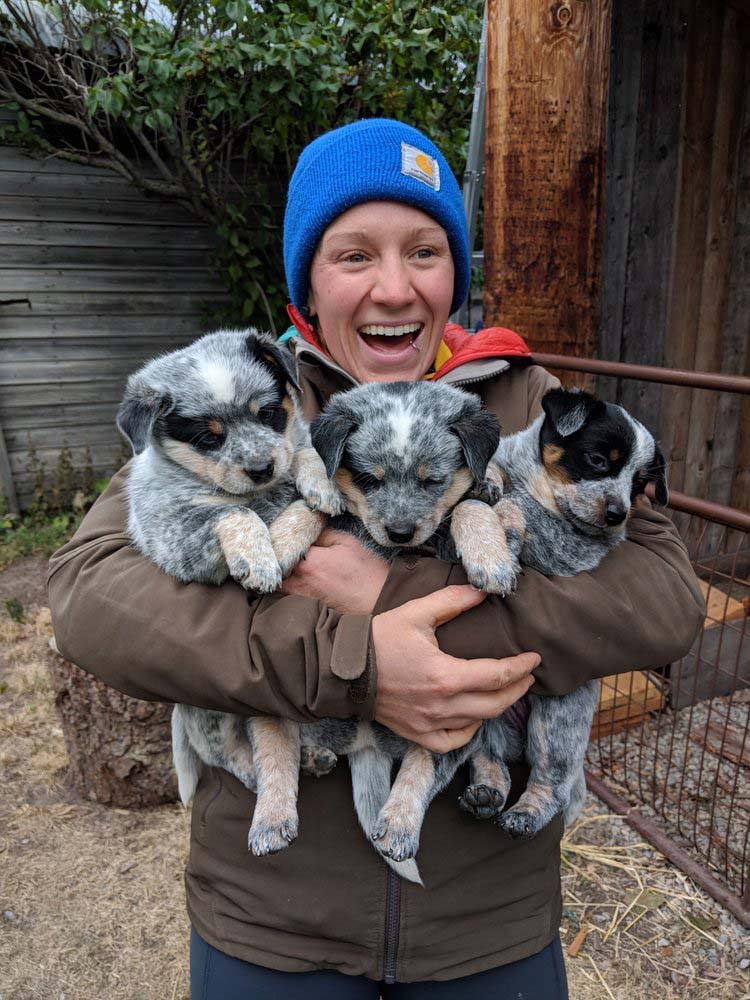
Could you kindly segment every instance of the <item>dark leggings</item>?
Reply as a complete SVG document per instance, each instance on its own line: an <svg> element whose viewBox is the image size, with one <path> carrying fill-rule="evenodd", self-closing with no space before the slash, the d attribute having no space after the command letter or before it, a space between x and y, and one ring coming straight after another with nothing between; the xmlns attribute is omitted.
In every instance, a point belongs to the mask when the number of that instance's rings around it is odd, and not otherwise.
<svg viewBox="0 0 750 1000"><path fill-rule="evenodd" d="M559 936L536 955L481 973L448 981L432 981L387 985L364 978L331 971L296 973L280 972L239 960L216 950L192 930L190 948L191 1000L376 1000L381 997L385 1000L568 1000L567 980Z"/></svg>

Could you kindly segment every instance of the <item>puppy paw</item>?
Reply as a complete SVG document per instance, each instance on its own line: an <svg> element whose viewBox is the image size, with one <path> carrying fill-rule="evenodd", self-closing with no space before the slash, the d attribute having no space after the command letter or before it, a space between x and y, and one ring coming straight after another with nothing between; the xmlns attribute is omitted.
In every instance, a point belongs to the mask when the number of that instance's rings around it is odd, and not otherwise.
<svg viewBox="0 0 750 1000"><path fill-rule="evenodd" d="M469 581L475 588L488 592L505 596L516 591L516 571L513 565L509 563L493 564L490 560L485 561L480 559L469 562L464 558L463 564Z"/></svg>
<svg viewBox="0 0 750 1000"><path fill-rule="evenodd" d="M271 544L283 576L286 577L306 554L317 539L325 524L325 518L322 513L310 509L303 500L299 500L290 505L271 525L269 531Z"/></svg>
<svg viewBox="0 0 750 1000"><path fill-rule="evenodd" d="M337 757L334 752L323 747L311 745L306 745L301 747L301 770L306 774L318 778L326 775L333 771L337 763Z"/></svg>
<svg viewBox="0 0 750 1000"><path fill-rule="evenodd" d="M296 817L290 817L276 824L253 823L248 835L248 849L254 856L261 857L276 853L288 847L296 838L298 834L298 821Z"/></svg>
<svg viewBox="0 0 750 1000"><path fill-rule="evenodd" d="M544 828L549 820L535 810L519 809L513 807L498 817L497 822L498 827L515 839L524 840L532 838Z"/></svg>
<svg viewBox="0 0 750 1000"><path fill-rule="evenodd" d="M498 789L482 784L475 784L467 787L458 800L461 809L478 819L490 819L497 816L501 811L505 802L505 797Z"/></svg>
<svg viewBox="0 0 750 1000"><path fill-rule="evenodd" d="M371 833L371 838L379 852L395 861L404 861L415 857L419 846L418 837L411 831L403 827L397 827L384 817L379 817L375 824Z"/></svg>
<svg viewBox="0 0 750 1000"><path fill-rule="evenodd" d="M246 589L263 593L272 593L280 587L283 579L281 567L275 557L263 561L251 562L244 556L240 554L235 554L229 558L227 563L230 575Z"/></svg>
<svg viewBox="0 0 750 1000"><path fill-rule="evenodd" d="M344 513L346 509L345 499L334 483L327 482L312 484L305 490L300 491L306 502L313 509L331 516L335 516ZM298 490L301 484L297 483Z"/></svg>

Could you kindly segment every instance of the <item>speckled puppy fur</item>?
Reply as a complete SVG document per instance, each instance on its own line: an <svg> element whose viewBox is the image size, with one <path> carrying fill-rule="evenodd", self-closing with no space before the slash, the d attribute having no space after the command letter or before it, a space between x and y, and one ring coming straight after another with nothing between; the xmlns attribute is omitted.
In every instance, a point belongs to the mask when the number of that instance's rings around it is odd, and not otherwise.
<svg viewBox="0 0 750 1000"><path fill-rule="evenodd" d="M135 545L167 573L182 582L221 583L230 575L245 588L261 592L274 592L317 537L328 515L342 510L342 500L310 442L309 431L298 410L296 374L291 356L277 347L271 338L249 331L222 331L204 336L187 347L153 360L130 377L117 422L136 453L128 481L129 529ZM173 709L173 752L182 802L192 800L198 777L198 758L210 766L225 768L258 795L248 842L253 854L264 855L285 848L297 835L296 795L300 756L299 727L280 719L251 719L179 704Z"/></svg>
<svg viewBox="0 0 750 1000"><path fill-rule="evenodd" d="M478 397L451 386L426 382L374 383L334 396L323 413L312 422L312 441L345 497L348 513L331 521L331 527L350 532L388 561L408 548L426 547L443 559L462 560L470 579L478 586L504 592L513 580L512 568L507 565L508 549L500 521L488 505L472 497L481 494L488 462L499 441L499 427L494 417L482 408ZM309 743L349 755L356 811L362 827L391 866L407 879L420 882L415 857L425 811L436 794L445 787L472 749L471 745L441 756L402 739L378 723L326 720L302 728L303 749ZM391 789L391 769L394 761L402 762Z"/></svg>
<svg viewBox="0 0 750 1000"><path fill-rule="evenodd" d="M603 402L586 393L555 388L542 397L544 414L524 431L502 440L488 470L488 477L504 484L504 495L495 508L503 523L512 557L549 576L570 576L592 569L625 538L629 510L648 482L654 482L658 502L667 503L665 459L650 433L621 407ZM569 824L578 815L585 799L583 760L598 696L598 684L593 680L565 697L528 696L530 713L524 740L506 715L485 723L480 731L481 750L472 757L472 783L461 798L461 806L479 818L494 817L501 828L516 838L534 837L561 810ZM511 783L507 763L525 759L532 769L526 789L514 807L502 812Z"/></svg>

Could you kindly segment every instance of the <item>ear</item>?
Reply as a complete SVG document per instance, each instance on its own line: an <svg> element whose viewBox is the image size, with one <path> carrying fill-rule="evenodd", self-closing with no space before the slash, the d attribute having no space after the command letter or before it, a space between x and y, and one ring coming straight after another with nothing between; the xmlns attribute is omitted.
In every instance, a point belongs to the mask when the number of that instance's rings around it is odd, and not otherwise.
<svg viewBox="0 0 750 1000"><path fill-rule="evenodd" d="M547 392L542 398L542 406L547 420L558 435L562 437L567 437L579 431L589 419L603 411L604 403L585 391L556 388Z"/></svg>
<svg viewBox="0 0 750 1000"><path fill-rule="evenodd" d="M346 442L356 425L350 417L344 416L329 411L325 411L313 419L310 429L312 444L324 462L328 478L332 478L340 466Z"/></svg>
<svg viewBox="0 0 750 1000"><path fill-rule="evenodd" d="M667 468L664 456L658 444L654 442L654 457L647 471L646 480L654 483L656 500L661 506L665 506L668 502Z"/></svg>
<svg viewBox="0 0 750 1000"><path fill-rule="evenodd" d="M253 333L249 333L246 339L246 347L253 358L273 369L284 383L290 383L295 389L300 390L296 364L293 356L286 348L280 347L272 342Z"/></svg>
<svg viewBox="0 0 750 1000"><path fill-rule="evenodd" d="M483 409L472 409L466 408L458 419L451 425L451 429L459 438L467 464L477 482L485 479L487 467L499 444L501 428L494 415Z"/></svg>
<svg viewBox="0 0 750 1000"><path fill-rule="evenodd" d="M155 420L160 412L168 412L174 405L170 397L163 395L140 379L130 378L123 401L118 411L116 421L119 429L131 444L134 454L138 454L146 449Z"/></svg>

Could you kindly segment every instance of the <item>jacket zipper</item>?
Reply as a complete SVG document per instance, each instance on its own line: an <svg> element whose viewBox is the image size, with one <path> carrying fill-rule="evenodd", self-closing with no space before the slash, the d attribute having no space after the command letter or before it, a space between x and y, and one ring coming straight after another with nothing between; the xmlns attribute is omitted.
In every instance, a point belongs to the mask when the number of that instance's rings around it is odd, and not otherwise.
<svg viewBox="0 0 750 1000"><path fill-rule="evenodd" d="M387 873L385 928L384 969L384 981L387 985L395 983L399 936L402 885L401 880L394 870L388 867Z"/></svg>

